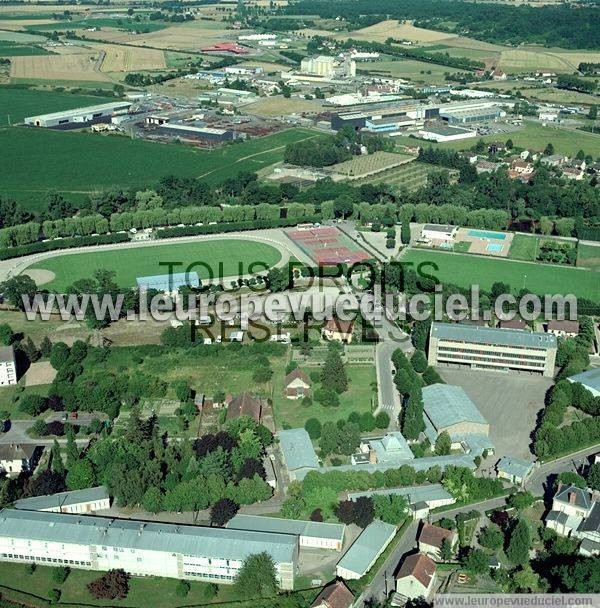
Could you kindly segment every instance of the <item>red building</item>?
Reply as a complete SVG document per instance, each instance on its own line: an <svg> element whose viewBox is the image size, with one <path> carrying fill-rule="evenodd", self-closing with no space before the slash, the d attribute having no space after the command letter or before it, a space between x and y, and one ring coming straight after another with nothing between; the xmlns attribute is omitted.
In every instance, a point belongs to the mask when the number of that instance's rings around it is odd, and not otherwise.
<svg viewBox="0 0 600 608"><path fill-rule="evenodd" d="M222 42L209 47L205 47L200 50L203 52L214 52L221 53L225 52L234 54L238 55L242 55L249 54L248 49L233 42Z"/></svg>

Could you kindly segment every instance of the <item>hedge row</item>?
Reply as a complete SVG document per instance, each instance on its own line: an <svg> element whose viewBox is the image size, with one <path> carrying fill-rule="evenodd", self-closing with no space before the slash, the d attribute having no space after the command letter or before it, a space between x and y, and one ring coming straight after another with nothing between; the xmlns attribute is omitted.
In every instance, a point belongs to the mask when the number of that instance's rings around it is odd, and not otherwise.
<svg viewBox="0 0 600 608"><path fill-rule="evenodd" d="M92 236L66 238L49 241L38 242L0 250L0 260L5 260L43 252L80 247L128 242L130 241L129 234L111 234Z"/></svg>

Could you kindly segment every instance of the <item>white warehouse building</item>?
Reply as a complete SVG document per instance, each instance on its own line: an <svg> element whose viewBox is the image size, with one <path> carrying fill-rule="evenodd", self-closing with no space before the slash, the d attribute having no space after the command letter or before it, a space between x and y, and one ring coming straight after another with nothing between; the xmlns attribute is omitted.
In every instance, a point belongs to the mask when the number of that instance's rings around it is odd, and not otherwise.
<svg viewBox="0 0 600 608"><path fill-rule="evenodd" d="M279 587L288 590L293 589L298 552L297 536L218 528L114 519L102 517L4 509L0 513L0 561L58 566L63 565L75 568L103 571L120 568L133 575L163 577L206 581L221 584L232 584L245 559L253 554L267 552L274 561Z"/></svg>
<svg viewBox="0 0 600 608"><path fill-rule="evenodd" d="M132 106L132 101L121 101L85 107L29 117L25 118L24 123L29 126L50 128L55 127L77 126L81 127L110 118L115 114L128 110Z"/></svg>
<svg viewBox="0 0 600 608"><path fill-rule="evenodd" d="M110 497L104 485L96 487L70 491L49 495L36 496L15 501L15 508L21 510L54 512L75 514L82 513L87 513L110 508Z"/></svg>

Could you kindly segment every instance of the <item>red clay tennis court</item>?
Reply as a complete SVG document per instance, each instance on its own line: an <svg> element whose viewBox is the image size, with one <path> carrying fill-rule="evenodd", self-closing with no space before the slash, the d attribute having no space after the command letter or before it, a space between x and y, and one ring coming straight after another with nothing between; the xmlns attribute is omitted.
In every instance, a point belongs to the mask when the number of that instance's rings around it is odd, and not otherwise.
<svg viewBox="0 0 600 608"><path fill-rule="evenodd" d="M371 258L368 254L336 227L319 227L293 230L287 232L288 237L317 263L320 265L341 264L345 263L350 264L356 263Z"/></svg>

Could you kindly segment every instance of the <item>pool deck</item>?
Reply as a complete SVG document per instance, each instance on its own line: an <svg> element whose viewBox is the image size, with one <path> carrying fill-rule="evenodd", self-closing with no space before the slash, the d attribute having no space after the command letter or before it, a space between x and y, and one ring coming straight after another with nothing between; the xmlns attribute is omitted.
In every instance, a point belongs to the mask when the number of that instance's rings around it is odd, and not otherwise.
<svg viewBox="0 0 600 608"><path fill-rule="evenodd" d="M464 228L460 228L457 233L456 238L456 242L462 242L471 243L468 252L493 257L507 257L511 246L514 235L513 233L500 233L505 237L502 239L495 239L479 236L475 236L468 234L475 229ZM498 251L488 250L488 245L498 245ZM479 231L485 234L494 234L494 231Z"/></svg>

